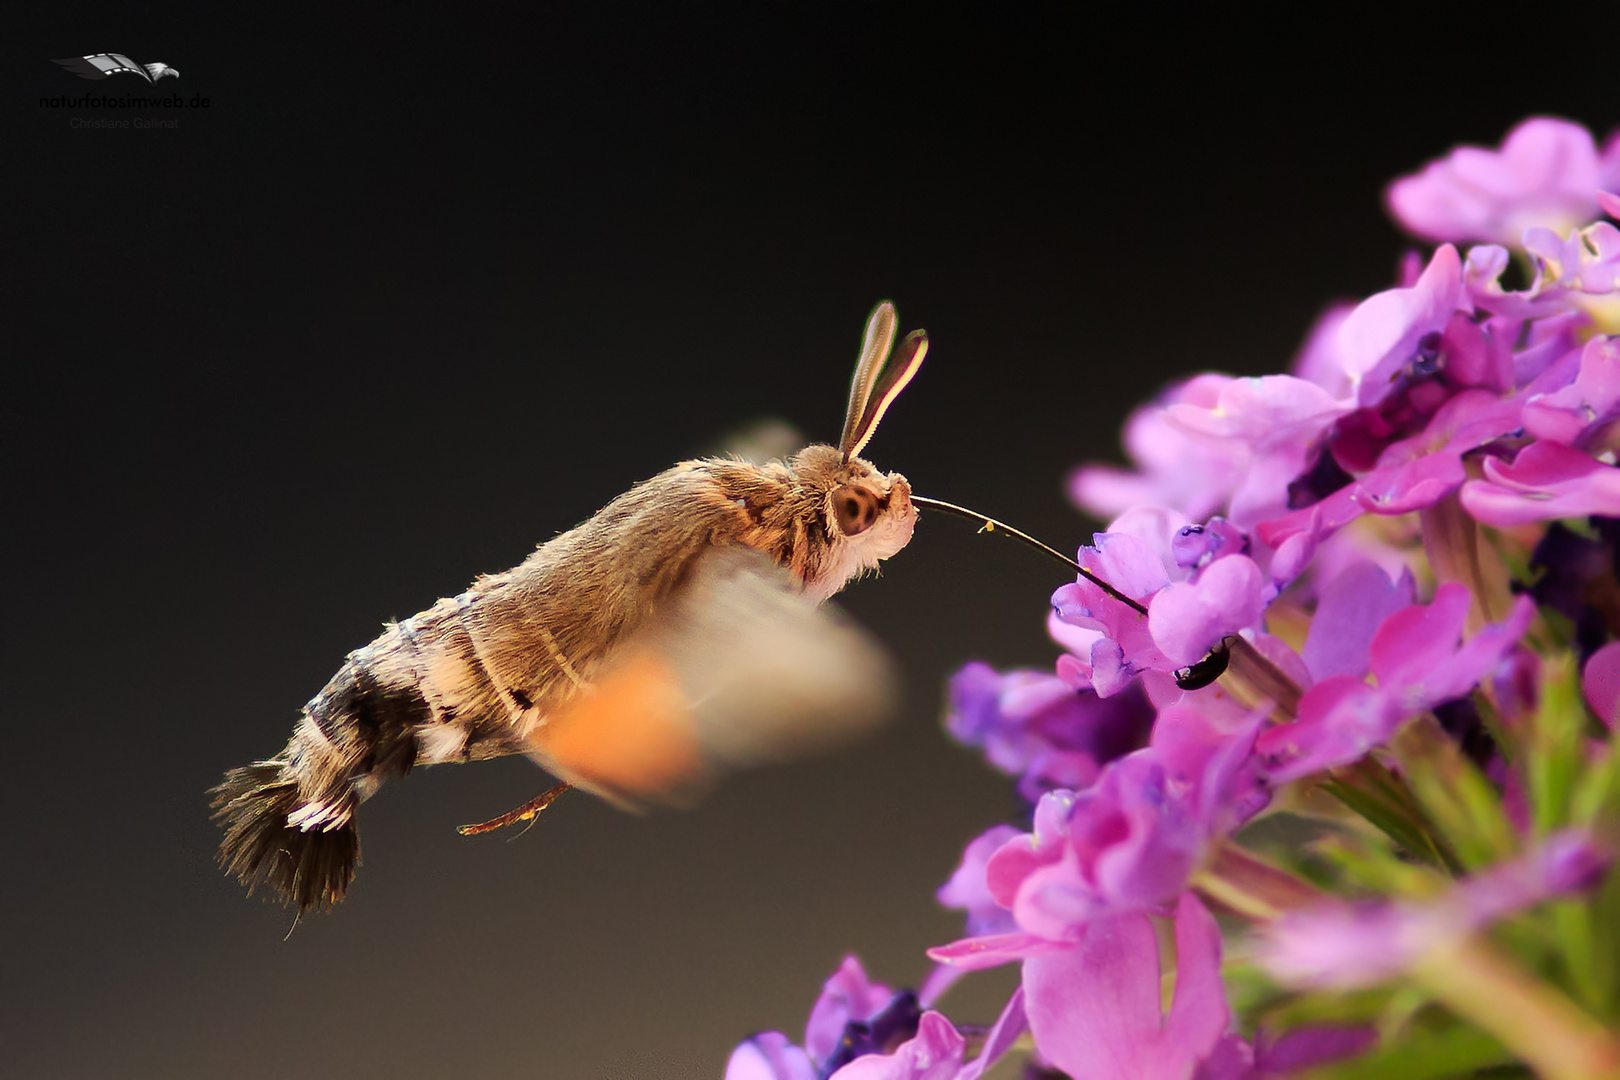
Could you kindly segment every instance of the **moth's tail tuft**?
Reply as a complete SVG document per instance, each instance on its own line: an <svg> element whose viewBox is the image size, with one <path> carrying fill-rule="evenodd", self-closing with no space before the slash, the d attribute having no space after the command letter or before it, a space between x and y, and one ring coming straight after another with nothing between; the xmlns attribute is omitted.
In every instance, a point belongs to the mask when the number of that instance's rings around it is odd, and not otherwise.
<svg viewBox="0 0 1620 1080"><path fill-rule="evenodd" d="M304 828L288 820L310 814L288 761L278 758L231 770L212 792L213 819L227 830L218 854L219 864L247 885L250 893L260 885L269 885L286 905L296 906L300 915L313 908L327 909L343 898L360 862L359 834L353 813L329 814L319 823L312 821Z"/></svg>

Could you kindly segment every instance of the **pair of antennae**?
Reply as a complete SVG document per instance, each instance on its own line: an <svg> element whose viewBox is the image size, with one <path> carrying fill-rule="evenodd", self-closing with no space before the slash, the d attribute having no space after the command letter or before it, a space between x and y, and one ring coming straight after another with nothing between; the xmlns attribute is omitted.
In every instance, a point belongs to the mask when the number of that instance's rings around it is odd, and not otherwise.
<svg viewBox="0 0 1620 1080"><path fill-rule="evenodd" d="M845 462L859 453L869 441L887 408L915 375L922 363L928 348L927 332L919 329L906 336L898 351L892 350L899 323L896 309L890 301L882 301L875 307L868 319L859 358L852 382L845 423L839 446Z"/></svg>
<svg viewBox="0 0 1620 1080"><path fill-rule="evenodd" d="M845 424L839 445L845 461L858 454L870 440L883 414L920 368L929 346L926 331L919 329L908 334L897 353L891 353L899 321L894 303L882 300L871 312L866 326L862 347L852 382ZM981 513L947 502L912 495L913 503L979 521L983 532L999 530L1051 556L1102 588L1107 594L1146 616L1146 608L1062 553L1027 534Z"/></svg>

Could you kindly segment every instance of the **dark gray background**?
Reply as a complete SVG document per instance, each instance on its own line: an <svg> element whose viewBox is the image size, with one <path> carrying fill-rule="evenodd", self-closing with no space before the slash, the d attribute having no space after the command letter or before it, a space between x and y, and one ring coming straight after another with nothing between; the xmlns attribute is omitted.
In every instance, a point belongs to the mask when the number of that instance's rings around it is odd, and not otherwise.
<svg viewBox="0 0 1620 1080"><path fill-rule="evenodd" d="M1043 613L1062 570L951 519L925 519L910 549L844 600L902 659L909 707L881 740L833 759L736 778L694 812L635 819L580 795L562 800L521 840L458 838L452 826L507 810L548 782L523 760L427 770L387 789L363 811L366 865L346 903L299 926L219 874L204 792L226 769L280 748L303 702L381 625L511 564L624 489L753 417L782 415L814 438L835 438L863 317L885 295L934 342L927 364L868 451L928 494L981 506L1070 550L1090 534L1061 489L1073 464L1113 456L1125 412L1178 373L1280 371L1323 304L1387 287L1405 243L1380 209L1383 184L1462 141L1493 144L1523 115L1551 110L1606 131L1619 117L1612 79L1593 52L1606 7L1561 5L1540 23L1489 24L1477 8L1386 22L1354 6L1280 19L1269 8L1142 6L1129 22L1055 8L587 4L506 17L399 6L361 27L328 16L139 10L14 29L6 60L5 299L5 750L0 1072L23 1077L715 1077L735 1041L763 1026L799 1032L822 979L853 949L881 979L913 983L960 923L931 899L969 837L1017 812L1009 786L938 733L942 681L965 659L1049 665ZM131 78L80 83L48 59L109 48L180 70L161 90L209 96L208 110L43 110L40 96L141 91ZM971 978L945 1005L957 1020L991 1020L1012 980L1003 972ZM177 130L72 130L71 117L177 115Z"/></svg>

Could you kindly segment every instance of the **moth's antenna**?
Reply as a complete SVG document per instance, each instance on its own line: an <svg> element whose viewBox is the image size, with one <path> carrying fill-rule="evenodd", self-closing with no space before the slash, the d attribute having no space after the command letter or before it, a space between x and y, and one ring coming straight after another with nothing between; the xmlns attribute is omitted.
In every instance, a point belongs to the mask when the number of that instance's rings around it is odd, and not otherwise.
<svg viewBox="0 0 1620 1080"><path fill-rule="evenodd" d="M1139 602L1123 593L1069 557L1030 535L976 511L947 502L913 495L911 501L919 505L981 522L980 532L994 532L998 530L1054 558L1098 586L1115 599L1125 604L1144 616L1148 614L1147 609Z"/></svg>

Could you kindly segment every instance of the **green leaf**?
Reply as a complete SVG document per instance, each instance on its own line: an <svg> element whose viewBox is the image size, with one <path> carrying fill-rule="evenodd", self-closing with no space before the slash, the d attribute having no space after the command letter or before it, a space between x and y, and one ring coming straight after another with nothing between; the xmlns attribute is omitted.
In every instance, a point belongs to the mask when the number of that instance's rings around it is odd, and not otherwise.
<svg viewBox="0 0 1620 1080"><path fill-rule="evenodd" d="M1599 972L1601 961L1597 949L1592 906L1578 900L1562 900L1549 905L1547 910L1559 947L1564 968L1568 975L1566 982L1578 1004L1592 1013L1602 1013L1606 989L1601 985Z"/></svg>
<svg viewBox="0 0 1620 1080"><path fill-rule="evenodd" d="M1586 766L1576 780L1571 800L1571 820L1576 824L1611 833L1620 832L1620 758L1611 739L1606 751L1594 759L1589 756Z"/></svg>
<svg viewBox="0 0 1620 1080"><path fill-rule="evenodd" d="M1364 838L1345 836L1324 838L1313 846L1314 852L1338 870L1345 886L1377 895L1406 899L1422 899L1440 893L1451 880L1433 867L1401 859L1387 842L1373 835Z"/></svg>
<svg viewBox="0 0 1620 1080"><path fill-rule="evenodd" d="M1591 956L1593 999L1587 1004L1599 1018L1612 1026L1620 1026L1620 870L1612 868L1586 908L1591 924Z"/></svg>
<svg viewBox="0 0 1620 1080"><path fill-rule="evenodd" d="M1449 856L1436 842L1414 803L1386 779L1389 775L1387 769L1368 758L1347 769L1335 772L1320 786L1387 835L1409 855L1434 866L1452 871L1458 869L1454 856Z"/></svg>
<svg viewBox="0 0 1620 1080"><path fill-rule="evenodd" d="M1506 722L1495 700L1481 688L1476 688L1471 697L1475 710L1495 744L1503 760L1510 765L1518 761L1522 753L1519 730Z"/></svg>
<svg viewBox="0 0 1620 1080"><path fill-rule="evenodd" d="M1398 732L1392 743L1411 790L1427 817L1467 869L1473 870L1493 864L1514 854L1519 846L1517 834L1508 819L1496 789L1430 715L1422 715Z"/></svg>
<svg viewBox="0 0 1620 1080"><path fill-rule="evenodd" d="M1536 834L1543 837L1571 823L1575 792L1585 756L1586 711L1579 685L1579 672L1573 655L1560 652L1544 659L1541 700L1531 719L1527 751L1522 761Z"/></svg>

